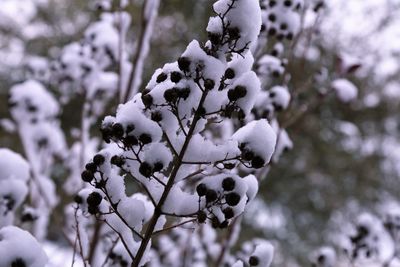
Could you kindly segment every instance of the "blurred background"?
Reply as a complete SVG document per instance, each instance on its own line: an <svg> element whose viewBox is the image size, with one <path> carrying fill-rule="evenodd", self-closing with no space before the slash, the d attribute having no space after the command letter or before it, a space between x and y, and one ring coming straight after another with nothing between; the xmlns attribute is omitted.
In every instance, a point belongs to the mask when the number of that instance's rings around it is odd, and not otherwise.
<svg viewBox="0 0 400 267"><path fill-rule="evenodd" d="M379 207L388 201L399 201L400 189L398 185L400 170L400 105L400 0L326 0L318 14L309 7L303 15L303 23L310 25L309 30L301 33L300 45L293 47L288 69L292 77L288 88L308 87L314 91L316 86L309 78L329 72L334 79L345 75L360 88L358 100L346 105L331 98L295 122L288 131L294 145L271 170L262 183L259 196L247 214L241 237L245 239L256 236L263 236L275 241L281 254L278 258L279 266L289 266L290 262L297 262L303 267L310 252L320 245L333 243L333 237L342 224L352 219L357 214L365 210L379 213ZM10 86L23 80L29 70L28 61L37 56L51 58L66 44L81 39L86 26L100 15L87 0L0 0L0 124L0 146L11 148L22 153L19 140L7 132L8 121L7 96ZM145 63L145 84L148 80L154 69L177 59L191 39L206 40L205 28L212 10L213 0L162 0L149 55ZM136 1L129 11L132 15L132 29L130 38L134 39L140 25L140 1ZM68 131L78 126L80 120L64 110L63 128ZM65 174L56 168L54 178L61 188ZM49 239L61 240L57 227L53 226ZM81 106L78 98L65 107L72 111ZM342 66L354 67L349 73L343 74ZM311 7L322 1L306 1L306 6ZM115 99L107 114L115 112ZM62 217L54 215L55 223ZM57 96L57 88L52 88L53 93ZM99 133L95 127L93 133Z"/></svg>

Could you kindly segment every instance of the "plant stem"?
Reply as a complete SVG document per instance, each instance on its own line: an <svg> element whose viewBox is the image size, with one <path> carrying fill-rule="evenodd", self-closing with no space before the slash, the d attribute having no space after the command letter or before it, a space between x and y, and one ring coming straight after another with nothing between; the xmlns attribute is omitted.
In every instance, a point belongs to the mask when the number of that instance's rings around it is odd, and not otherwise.
<svg viewBox="0 0 400 267"><path fill-rule="evenodd" d="M183 159L192 137L196 126L200 118L200 113L199 111L205 101L206 97L208 93L208 90L203 90L203 93L201 99L197 108L191 125L181 150L176 160L175 165L172 170L168 182L165 187L162 195L156 207L155 208L154 213L149 223L142 241L135 258L131 266L134 267L138 267L146 249L149 242L152 236L156 225L159 218L162 214L162 208L168 196L170 191L174 185L176 176L182 164Z"/></svg>

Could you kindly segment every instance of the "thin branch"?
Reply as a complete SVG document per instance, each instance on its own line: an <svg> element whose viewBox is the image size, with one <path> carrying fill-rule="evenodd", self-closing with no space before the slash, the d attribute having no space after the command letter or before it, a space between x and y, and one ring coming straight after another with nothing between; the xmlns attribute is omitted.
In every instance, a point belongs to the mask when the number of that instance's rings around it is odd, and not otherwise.
<svg viewBox="0 0 400 267"><path fill-rule="evenodd" d="M155 231L153 234L153 236L170 230L186 224L193 222L194 222L198 219L190 219L192 220L188 220L178 224L168 227L158 231Z"/></svg>
<svg viewBox="0 0 400 267"><path fill-rule="evenodd" d="M140 34L138 40L138 46L135 51L132 64L132 69L130 75L128 85L125 94L121 100L124 102L126 102L139 91L139 89L141 82L143 70L143 63L148 54L154 22L157 16L158 12L159 4L160 0L155 0L151 1L145 1L143 5L142 12L142 25Z"/></svg>

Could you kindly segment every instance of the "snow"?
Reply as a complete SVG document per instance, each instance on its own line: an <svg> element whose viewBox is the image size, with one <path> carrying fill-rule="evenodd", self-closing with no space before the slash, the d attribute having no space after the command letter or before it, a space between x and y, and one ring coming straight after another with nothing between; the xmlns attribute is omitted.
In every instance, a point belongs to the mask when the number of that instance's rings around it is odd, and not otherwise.
<svg viewBox="0 0 400 267"><path fill-rule="evenodd" d="M257 266L263 266L268 267L271 265L273 258L274 251L274 247L267 241L259 241L257 242L256 242L254 251L252 254L252 256L258 257L259 263Z"/></svg>
<svg viewBox="0 0 400 267"><path fill-rule="evenodd" d="M234 1L234 7L227 14L225 23L229 22L231 28L238 27L240 34L240 38L237 47L244 47L248 43L255 43L261 28L261 12L258 0L242 0L240 1ZM229 0L219 0L213 5L214 11L218 14L223 14L226 12L229 4L233 1Z"/></svg>
<svg viewBox="0 0 400 267"><path fill-rule="evenodd" d="M54 117L58 114L59 110L59 106L57 102L54 97L50 94L42 84L34 80L29 80L22 83L13 86L10 90L10 103L15 106L11 108L12 117L19 122L31 121L36 119L41 120Z"/></svg>
<svg viewBox="0 0 400 267"><path fill-rule="evenodd" d="M0 267L7 267L11 266L13 262L18 261L23 261L27 267L42 267L46 265L47 261L47 256L42 249L40 245L30 233L26 231L16 227L12 226L8 226L0 229Z"/></svg>
<svg viewBox="0 0 400 267"><path fill-rule="evenodd" d="M356 86L351 82L345 79L337 79L333 81L331 85L332 87L335 91L339 100L345 103L349 102L353 100L357 97L358 93L358 90Z"/></svg>
<svg viewBox="0 0 400 267"><path fill-rule="evenodd" d="M334 267L336 263L336 254L335 250L331 247L330 247L325 246L320 248L311 255L311 262L317 267Z"/></svg>
<svg viewBox="0 0 400 267"><path fill-rule="evenodd" d="M260 119L262 120L253 121L244 126L238 130L236 132L232 137L235 140L242 144L251 151L253 152L264 160L265 164L269 163L274 152L277 139L276 133L265 119Z"/></svg>

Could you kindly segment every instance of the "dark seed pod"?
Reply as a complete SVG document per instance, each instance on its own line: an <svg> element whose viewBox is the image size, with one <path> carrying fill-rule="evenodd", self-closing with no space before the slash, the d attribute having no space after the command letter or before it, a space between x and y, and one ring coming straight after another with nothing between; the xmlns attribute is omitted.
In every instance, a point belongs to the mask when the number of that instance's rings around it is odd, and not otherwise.
<svg viewBox="0 0 400 267"><path fill-rule="evenodd" d="M247 91L246 87L242 86L238 85L240 86L236 86L234 90L235 90L236 93L238 98L242 98L246 96L247 92Z"/></svg>
<svg viewBox="0 0 400 267"><path fill-rule="evenodd" d="M88 162L85 166L85 169L90 172L95 173L97 170L97 165L95 163L91 162L89 164Z"/></svg>
<svg viewBox="0 0 400 267"><path fill-rule="evenodd" d="M232 89L228 91L228 99L232 102L238 100L239 96L238 98L236 91Z"/></svg>
<svg viewBox="0 0 400 267"><path fill-rule="evenodd" d="M264 159L260 158L262 157L256 156L252 159L251 163L253 168L257 168L255 169L262 168L265 164L265 163Z"/></svg>
<svg viewBox="0 0 400 267"><path fill-rule="evenodd" d="M155 113L154 111L151 115L151 119L156 122L160 122L163 118L161 112L157 111Z"/></svg>
<svg viewBox="0 0 400 267"><path fill-rule="evenodd" d="M276 20L276 15L272 13L270 14L269 14L268 18L271 22L275 22Z"/></svg>
<svg viewBox="0 0 400 267"><path fill-rule="evenodd" d="M234 192L230 193L229 193L225 195L225 199L227 204L230 206L235 206L239 203L241 198L240 199L240 195Z"/></svg>
<svg viewBox="0 0 400 267"><path fill-rule="evenodd" d="M220 44L221 40L221 35L220 35L216 33L214 33L208 32L208 37L210 41L213 45L217 45Z"/></svg>
<svg viewBox="0 0 400 267"><path fill-rule="evenodd" d="M118 123L114 123L112 127L112 132L113 136L119 139L123 137L124 133L124 129L122 125L123 124Z"/></svg>
<svg viewBox="0 0 400 267"><path fill-rule="evenodd" d="M274 36L277 32L278 31L274 28L270 28L268 31L268 35L270 36Z"/></svg>
<svg viewBox="0 0 400 267"><path fill-rule="evenodd" d="M215 84L215 82L214 81L210 79L206 79L204 82L204 86L206 90L212 90L214 88Z"/></svg>
<svg viewBox="0 0 400 267"><path fill-rule="evenodd" d="M225 78L229 79L233 79L235 76L235 72L232 68L228 68L227 70L226 68L225 75L224 73Z"/></svg>
<svg viewBox="0 0 400 267"><path fill-rule="evenodd" d="M254 157L254 153L250 150L246 149L245 148L242 152L241 156L243 160L247 161L251 161Z"/></svg>
<svg viewBox="0 0 400 267"><path fill-rule="evenodd" d="M259 264L259 258L255 256L251 256L249 259L249 265L252 266L258 266Z"/></svg>
<svg viewBox="0 0 400 267"><path fill-rule="evenodd" d="M97 214L99 211L98 206L88 206L88 212L93 215Z"/></svg>
<svg viewBox="0 0 400 267"><path fill-rule="evenodd" d="M11 267L25 267L27 266L23 259L19 258L15 259L11 264Z"/></svg>
<svg viewBox="0 0 400 267"><path fill-rule="evenodd" d="M171 73L171 81L175 83L178 83L182 78L182 76L180 72L175 71Z"/></svg>
<svg viewBox="0 0 400 267"><path fill-rule="evenodd" d="M101 202L103 198L98 192L92 192L92 194L91 192L87 198L87 202L89 206L96 206L100 205Z"/></svg>
<svg viewBox="0 0 400 267"><path fill-rule="evenodd" d="M177 101L176 100L178 99L178 90L175 88L170 88L172 89L167 89L164 93L164 98L168 103L172 103Z"/></svg>
<svg viewBox="0 0 400 267"><path fill-rule="evenodd" d="M190 66L191 62L189 58L185 57L180 57L178 60L178 66L181 71L188 72L190 71Z"/></svg>
<svg viewBox="0 0 400 267"><path fill-rule="evenodd" d="M160 83L166 80L168 77L166 73L163 72L161 73L157 76L156 82L159 83Z"/></svg>
<svg viewBox="0 0 400 267"><path fill-rule="evenodd" d="M134 130L135 129L135 125L133 124L128 124L126 127L126 134L128 134Z"/></svg>
<svg viewBox="0 0 400 267"><path fill-rule="evenodd" d="M112 136L112 130L111 125L103 125L100 130L102 135L103 140L107 143L110 143L111 140L110 140Z"/></svg>
<svg viewBox="0 0 400 267"><path fill-rule="evenodd" d="M190 88L184 88L178 91L178 97L183 98L185 100L189 97L190 93Z"/></svg>
<svg viewBox="0 0 400 267"><path fill-rule="evenodd" d="M83 202L83 200L81 196L79 195L75 195L74 197L74 201L78 204L84 203Z"/></svg>
<svg viewBox="0 0 400 267"><path fill-rule="evenodd" d="M110 163L119 167L122 167L124 165L125 161L123 158L117 155L116 155L112 157L110 162L112 162Z"/></svg>
<svg viewBox="0 0 400 267"><path fill-rule="evenodd" d="M151 177L152 173L153 175L153 170L151 165L146 162L144 162L140 164L139 170L140 174L141 174L145 177Z"/></svg>
<svg viewBox="0 0 400 267"><path fill-rule="evenodd" d="M227 220L233 218L234 216L234 212L232 208L230 207L228 207L223 210L223 212L226 220L227 218Z"/></svg>
<svg viewBox="0 0 400 267"><path fill-rule="evenodd" d="M97 166L102 165L105 161L105 159L103 155L99 154L98 154L94 156L93 159L93 163L97 165Z"/></svg>
<svg viewBox="0 0 400 267"><path fill-rule="evenodd" d="M156 162L153 167L153 171L156 172L158 172L162 170L164 166L162 162Z"/></svg>
<svg viewBox="0 0 400 267"><path fill-rule="evenodd" d="M143 143L142 144L146 145L147 144L151 143L152 141L152 139L150 135L146 133L144 133L139 136L139 141Z"/></svg>
<svg viewBox="0 0 400 267"><path fill-rule="evenodd" d="M143 103L146 108L149 108L153 103L153 97L149 94L142 94L141 98Z"/></svg>
<svg viewBox="0 0 400 267"><path fill-rule="evenodd" d="M228 32L229 36L232 40L235 40L240 38L240 32L239 28L235 27L233 28L228 28Z"/></svg>
<svg viewBox="0 0 400 267"><path fill-rule="evenodd" d="M91 172L87 170L84 170L81 175L82 180L85 182L91 182L94 178L94 174Z"/></svg>
<svg viewBox="0 0 400 267"><path fill-rule="evenodd" d="M207 186L205 184L201 183L202 184L199 184L196 188L197 193L200 197L205 195L207 192Z"/></svg>
<svg viewBox="0 0 400 267"><path fill-rule="evenodd" d="M206 202L209 203L214 201L217 200L218 196L216 191L211 189L208 189L206 193Z"/></svg>
<svg viewBox="0 0 400 267"><path fill-rule="evenodd" d="M125 137L124 140L124 144L127 146L134 146L138 145L138 139L133 135L129 135Z"/></svg>
<svg viewBox="0 0 400 267"><path fill-rule="evenodd" d="M199 223L204 223L206 221L207 217L207 215L204 211L200 210L199 210L197 214L197 219Z"/></svg>
<svg viewBox="0 0 400 267"><path fill-rule="evenodd" d="M225 178L222 182L222 187L224 190L225 191L232 191L235 187L236 183L234 179L232 177L229 177Z"/></svg>

